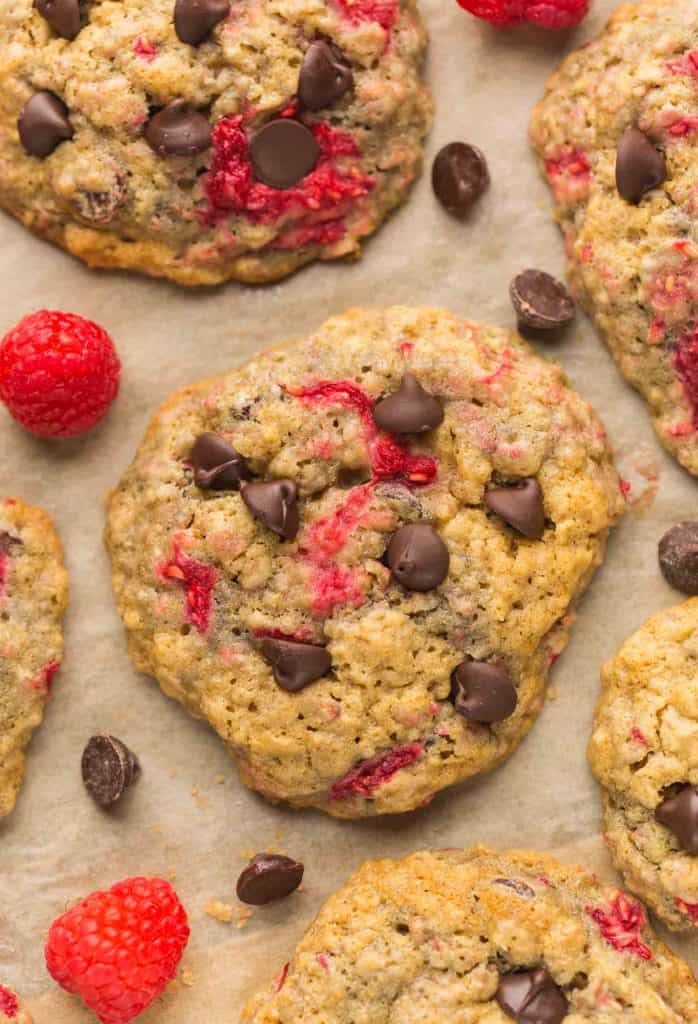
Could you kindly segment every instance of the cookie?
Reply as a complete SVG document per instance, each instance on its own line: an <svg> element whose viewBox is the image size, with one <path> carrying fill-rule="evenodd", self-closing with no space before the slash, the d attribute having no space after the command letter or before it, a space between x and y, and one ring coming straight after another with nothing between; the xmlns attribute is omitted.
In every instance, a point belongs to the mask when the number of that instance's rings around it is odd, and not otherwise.
<svg viewBox="0 0 698 1024"><path fill-rule="evenodd" d="M421 168L423 140L431 120L431 100L420 73L427 38L414 0L257 0L253 3L222 0L128 0L118 3L70 0L19 0L0 9L0 31L5 42L0 67L0 205L36 233L59 244L91 266L124 268L173 279L184 285L212 285L231 279L257 283L279 279L313 260L358 255L362 242L405 197Z"/></svg>
<svg viewBox="0 0 698 1024"><path fill-rule="evenodd" d="M547 671L566 643L572 606L602 559L606 533L624 506L604 431L591 409L567 385L561 372L509 332L460 320L443 311L397 307L386 311L356 310L330 320L312 337L261 355L243 368L177 392L156 415L132 465L110 499L107 536L116 598L136 667L157 678L165 691L212 724L232 753L245 783L272 799L319 808L344 818L414 809L451 784L494 767L510 754L542 709Z"/></svg>
<svg viewBox="0 0 698 1024"><path fill-rule="evenodd" d="M602 690L589 749L590 764L602 788L605 830L611 855L627 886L644 900L669 927L676 930L698 926L698 788L698 708L698 597L654 616L632 635L602 670Z"/></svg>
<svg viewBox="0 0 698 1024"><path fill-rule="evenodd" d="M687 965L672 954L649 930L643 908L622 892L603 887L588 871L561 865L549 857L529 852L500 853L480 847L466 851L448 850L417 853L402 860L368 862L325 904L272 988L253 997L242 1013L242 1024L312 1021L334 1024L345 1021L435 1024L448 1020L501 1023L512 1019L520 1024L639 1024L688 1024L698 1019L698 988Z"/></svg>
<svg viewBox="0 0 698 1024"><path fill-rule="evenodd" d="M41 723L52 680L60 665L63 653L61 622L67 603L67 576L63 563L62 549L49 515L12 497L0 500L0 819L13 810L24 773L25 752L34 731Z"/></svg>
<svg viewBox="0 0 698 1024"><path fill-rule="evenodd" d="M0 1024L32 1024L32 1020L28 1012L24 1009L18 996L10 989L0 983Z"/></svg>
<svg viewBox="0 0 698 1024"><path fill-rule="evenodd" d="M648 405L659 441L693 474L698 474L698 248L693 238L695 180L698 169L695 140L698 93L698 8L663 0L645 0L640 4L623 4L599 38L567 58L548 84L546 95L534 112L530 136L554 199L555 215L564 236L571 284L578 300L586 307L627 380L641 393Z"/></svg>

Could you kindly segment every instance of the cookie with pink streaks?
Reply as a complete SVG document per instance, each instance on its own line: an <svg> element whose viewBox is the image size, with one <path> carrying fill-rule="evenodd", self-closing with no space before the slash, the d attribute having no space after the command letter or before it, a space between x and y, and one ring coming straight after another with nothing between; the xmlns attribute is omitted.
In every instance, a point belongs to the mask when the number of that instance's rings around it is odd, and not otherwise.
<svg viewBox="0 0 698 1024"><path fill-rule="evenodd" d="M62 618L67 605L68 589L61 544L48 514L15 498L0 498L0 818L13 811L24 774L26 749L36 728L40 725L53 678L59 667L63 656Z"/></svg>
<svg viewBox="0 0 698 1024"><path fill-rule="evenodd" d="M493 768L511 754L542 709L547 672L566 642L571 609L602 559L606 536L624 505L604 430L590 407L567 385L561 371L509 332L460 320L444 311L398 307L386 310L355 310L328 321L316 334L258 357L243 368L176 393L156 415L134 460L110 498L107 534L116 598L135 665L219 733L237 764L243 781L272 800L320 808L340 818L414 810L447 786Z"/></svg>

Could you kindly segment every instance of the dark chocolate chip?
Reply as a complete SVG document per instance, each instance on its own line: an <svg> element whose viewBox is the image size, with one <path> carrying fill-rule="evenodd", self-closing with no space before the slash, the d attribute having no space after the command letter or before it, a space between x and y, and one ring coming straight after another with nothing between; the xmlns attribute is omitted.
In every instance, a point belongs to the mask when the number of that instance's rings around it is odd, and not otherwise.
<svg viewBox="0 0 698 1024"><path fill-rule="evenodd" d="M291 692L296 692L325 675L331 667L331 657L324 647L305 643L270 637L265 637L262 642L262 654L272 666L275 680L282 689Z"/></svg>
<svg viewBox="0 0 698 1024"><path fill-rule="evenodd" d="M79 0L35 0L35 6L39 12L59 36L71 40L77 36L81 28L81 20Z"/></svg>
<svg viewBox="0 0 698 1024"><path fill-rule="evenodd" d="M420 433L434 429L442 423L444 418L443 406L439 400L425 390L412 374L407 373L403 376L399 389L379 401L373 409L373 417L377 425L383 430L396 433Z"/></svg>
<svg viewBox="0 0 698 1024"><path fill-rule="evenodd" d="M393 534L387 549L387 563L394 577L401 586L408 590L423 592L431 590L439 586L447 578L449 567L449 550L433 526L427 523L417 523L402 526Z"/></svg>
<svg viewBox="0 0 698 1024"><path fill-rule="evenodd" d="M684 785L676 795L667 797L656 809L655 816L658 822L666 826L676 837L684 850L690 854L698 854L698 789L691 785Z"/></svg>
<svg viewBox="0 0 698 1024"><path fill-rule="evenodd" d="M481 723L492 723L504 720L513 715L518 703L518 695L515 685L506 671L497 665L487 662L466 660L456 667L452 675L451 699L457 712L470 721Z"/></svg>
<svg viewBox="0 0 698 1024"><path fill-rule="evenodd" d="M637 205L645 193L658 187L667 179L666 163L664 155L638 127L630 127L625 130L618 144L616 166L616 184L619 194L630 203Z"/></svg>
<svg viewBox="0 0 698 1024"><path fill-rule="evenodd" d="M542 491L537 481L531 477L512 485L493 488L485 492L485 504L490 510L498 515L508 524L528 539L540 540L543 536L545 527L545 517Z"/></svg>
<svg viewBox="0 0 698 1024"><path fill-rule="evenodd" d="M527 269L517 275L510 285L510 297L520 325L540 330L550 330L558 328L572 321L575 316L575 304L566 287L560 282L548 273L533 269Z"/></svg>
<svg viewBox="0 0 698 1024"><path fill-rule="evenodd" d="M194 107L184 100L175 100L151 117L144 129L145 140L159 156L190 156L198 154L209 148L211 140L211 126L208 119Z"/></svg>
<svg viewBox="0 0 698 1024"><path fill-rule="evenodd" d="M526 883L521 880L517 879L498 878L493 881L494 885L509 889L522 899L531 900L535 898L535 891Z"/></svg>
<svg viewBox="0 0 698 1024"><path fill-rule="evenodd" d="M351 67L341 53L324 41L315 41L309 46L305 54L299 75L298 90L298 98L302 106L310 110L319 110L329 106L353 88L354 80Z"/></svg>
<svg viewBox="0 0 698 1024"><path fill-rule="evenodd" d="M288 857L274 854L260 853L254 857L240 875L237 884L237 898L248 905L263 905L286 897L296 890L301 883L304 871L304 865Z"/></svg>
<svg viewBox="0 0 698 1024"><path fill-rule="evenodd" d="M554 981L546 969L541 968L533 971L523 971L503 976L500 981L496 997L497 1002L505 1014L520 1024L561 1024L569 1012L569 1002L563 991Z"/></svg>
<svg viewBox="0 0 698 1024"><path fill-rule="evenodd" d="M113 219L119 207L123 202L127 191L122 180L115 180L113 189L101 191L78 191L73 198L73 203L79 216L92 224L102 225L110 223Z"/></svg>
<svg viewBox="0 0 698 1024"><path fill-rule="evenodd" d="M698 595L698 522L687 521L674 526L665 533L659 543L658 554L661 571L668 582L683 593L691 595Z"/></svg>
<svg viewBox="0 0 698 1024"><path fill-rule="evenodd" d="M432 187L437 198L447 211L456 216L464 216L489 185L490 178L484 154L477 147L461 142L453 142L443 147L436 156L432 169Z"/></svg>
<svg viewBox="0 0 698 1024"><path fill-rule="evenodd" d="M137 778L140 772L140 767L136 756L117 738L107 735L96 735L90 739L82 755L82 778L88 792L97 803L104 807L110 806L119 800L125 791Z"/></svg>
<svg viewBox="0 0 698 1024"><path fill-rule="evenodd" d="M301 123L290 118L280 118L267 123L253 138L249 146L250 159L257 179L270 187L281 190L288 189L296 185L314 169L320 157L320 148L312 132Z"/></svg>
<svg viewBox="0 0 698 1024"><path fill-rule="evenodd" d="M230 0L176 0L174 11L174 20L175 32L181 41L196 47L206 40L216 26L228 16L230 9Z"/></svg>
<svg viewBox="0 0 698 1024"><path fill-rule="evenodd" d="M23 546L23 541L6 531L0 529L0 551L4 554L9 554L12 548L16 546Z"/></svg>
<svg viewBox="0 0 698 1024"><path fill-rule="evenodd" d="M251 474L243 456L221 436L215 433L207 432L198 437L189 454L189 458L194 470L194 479L197 486L202 489L223 490L238 490L241 482L250 478Z"/></svg>
<svg viewBox="0 0 698 1024"><path fill-rule="evenodd" d="M74 133L68 114L68 109L62 100L52 92L44 90L34 94L25 105L18 119L18 129L21 143L27 153L40 158L44 158L51 154L61 142L71 139Z"/></svg>
<svg viewBox="0 0 698 1024"><path fill-rule="evenodd" d="M288 479L243 484L241 491L243 500L253 515L267 527L284 539L293 540L297 535L300 523L296 484Z"/></svg>

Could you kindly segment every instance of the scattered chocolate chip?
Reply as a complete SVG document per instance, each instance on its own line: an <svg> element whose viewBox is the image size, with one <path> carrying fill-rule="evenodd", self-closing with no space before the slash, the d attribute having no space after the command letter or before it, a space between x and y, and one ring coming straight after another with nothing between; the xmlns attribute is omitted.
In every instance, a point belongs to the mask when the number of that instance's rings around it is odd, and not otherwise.
<svg viewBox="0 0 698 1024"><path fill-rule="evenodd" d="M690 854L698 854L698 789L691 785L685 785L673 796L667 797L656 809L655 816L658 822L666 826L676 837L684 850Z"/></svg>
<svg viewBox="0 0 698 1024"><path fill-rule="evenodd" d="M189 103L183 100L175 100L151 117L144 129L145 139L153 150L160 156L192 156L203 152L209 148L211 140L211 126L207 118Z"/></svg>
<svg viewBox="0 0 698 1024"><path fill-rule="evenodd" d="M90 739L82 755L82 777L86 788L94 800L103 807L110 806L119 800L125 791L137 778L140 772L139 762L134 754L117 738L107 735L96 735Z"/></svg>
<svg viewBox="0 0 698 1024"><path fill-rule="evenodd" d="M35 0L35 6L39 12L59 36L71 40L77 36L81 28L81 21L79 0Z"/></svg>
<svg viewBox="0 0 698 1024"><path fill-rule="evenodd" d="M487 188L490 180L487 164L484 155L477 147L461 142L453 142L443 147L436 156L432 169L432 187L437 198L447 211L456 216L464 216Z"/></svg>
<svg viewBox="0 0 698 1024"><path fill-rule="evenodd" d="M513 1019L519 1024L560 1024L568 1014L569 1002L563 991L554 981L546 969L541 968L533 971L522 971L501 977L496 997L497 1002L505 1014Z"/></svg>
<svg viewBox="0 0 698 1024"><path fill-rule="evenodd" d="M566 287L560 282L548 273L533 269L527 269L517 275L512 282L510 288L510 297L520 325L540 330L551 330L562 326L572 321L575 316L575 304Z"/></svg>
<svg viewBox="0 0 698 1024"><path fill-rule="evenodd" d="M439 586L447 578L449 567L449 550L434 528L429 523L416 523L402 526L393 534L386 552L388 566L397 582L407 590L423 592L431 590Z"/></svg>
<svg viewBox="0 0 698 1024"><path fill-rule="evenodd" d="M284 539L293 540L298 532L300 521L297 498L297 488L295 483L288 479L246 483L241 490L243 500L253 515L267 527Z"/></svg>
<svg viewBox="0 0 698 1024"><path fill-rule="evenodd" d="M661 571L668 582L683 593L691 595L698 595L698 522L687 521L674 526L665 533L659 543L658 554Z"/></svg>
<svg viewBox="0 0 698 1024"><path fill-rule="evenodd" d="M383 430L396 433L420 433L434 429L444 421L444 411L441 402L425 390L412 374L407 373L403 376L399 389L377 402L373 410L374 421Z"/></svg>
<svg viewBox="0 0 698 1024"><path fill-rule="evenodd" d="M270 187L281 190L288 189L296 185L314 169L320 157L320 148L312 132L301 123L290 118L280 118L267 123L253 138L249 146L250 159L257 179Z"/></svg>
<svg viewBox="0 0 698 1024"><path fill-rule="evenodd" d="M275 680L282 689L291 692L296 692L325 675L331 667L331 657L324 647L311 644L270 637L265 637L262 642L262 654L272 666Z"/></svg>
<svg viewBox="0 0 698 1024"><path fill-rule="evenodd" d="M74 133L68 114L68 109L61 99L53 93L45 90L35 93L25 105L18 119L18 129L21 143L27 153L40 158L44 158L51 154L61 142L71 139Z"/></svg>
<svg viewBox="0 0 698 1024"><path fill-rule="evenodd" d="M248 905L263 905L286 897L296 890L301 883L304 871L304 865L288 857L274 854L261 853L254 856L240 875L237 884L237 898Z"/></svg>
<svg viewBox="0 0 698 1024"><path fill-rule="evenodd" d="M531 900L535 898L535 891L526 883L518 879L499 878L494 880L493 884L509 889L516 893L521 899Z"/></svg>
<svg viewBox="0 0 698 1024"><path fill-rule="evenodd" d="M504 720L513 715L518 703L518 695L515 685L506 671L497 665L487 662L466 660L456 667L452 675L451 699L457 712L470 721L481 723L492 723Z"/></svg>
<svg viewBox="0 0 698 1024"><path fill-rule="evenodd" d="M189 458L194 470L194 479L197 486L202 489L223 490L238 490L241 482L250 478L251 474L243 456L221 436L214 433L208 432L198 436L189 454Z"/></svg>
<svg viewBox="0 0 698 1024"><path fill-rule="evenodd" d="M543 536L545 527L545 517L542 491L537 481L531 477L513 485L493 488L485 492L485 504L493 512L498 515L508 524L528 539L540 540Z"/></svg>
<svg viewBox="0 0 698 1024"><path fill-rule="evenodd" d="M316 41L311 44L306 51L300 71L298 86L298 98L302 106L310 110L318 110L330 106L352 88L354 83L353 72L344 55L324 41Z"/></svg>
<svg viewBox="0 0 698 1024"><path fill-rule="evenodd" d="M638 127L630 127L625 130L618 144L616 166L616 184L619 194L630 203L637 205L645 193L661 185L667 179L666 163L664 155Z"/></svg>
<svg viewBox="0 0 698 1024"><path fill-rule="evenodd" d="M176 0L174 11L174 24L176 34L181 41L196 47L206 40L217 25L228 16L230 9L230 0Z"/></svg>

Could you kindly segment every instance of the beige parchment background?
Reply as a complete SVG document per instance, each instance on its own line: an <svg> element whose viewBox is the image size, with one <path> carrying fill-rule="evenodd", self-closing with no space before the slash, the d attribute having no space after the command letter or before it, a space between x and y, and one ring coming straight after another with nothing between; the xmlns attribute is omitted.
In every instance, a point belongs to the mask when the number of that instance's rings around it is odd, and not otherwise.
<svg viewBox="0 0 698 1024"><path fill-rule="evenodd" d="M562 53L598 31L616 3L597 0L591 16L577 33L497 32L461 11L453 0L421 0L432 38L428 71L438 107L426 165L441 145L460 138L482 146L490 163L493 187L466 224L453 221L435 203L426 173L406 207L368 244L361 264L314 266L278 286L254 289L235 286L195 293L117 273L93 273L4 218L0 221L0 332L38 306L72 310L97 320L113 334L123 362L122 394L105 424L85 440L57 445L32 440L0 410L0 493L16 494L52 512L67 550L73 596L67 621L67 653L45 721L30 750L25 786L16 813L0 827L0 979L26 996L37 1024L86 1024L94 1019L76 1000L56 990L43 965L43 943L50 921L76 898L132 874L169 874L190 914L192 936L178 985L143 1017L143 1024L235 1024L244 998L279 970L323 900L367 857L398 856L420 847L484 843L555 850L564 858L611 871L598 833L599 799L584 758L601 664L648 615L681 599L658 575L655 544L670 523L695 515L698 485L657 448L641 401L626 387L584 316L566 341L547 347L603 417L637 503L611 540L606 564L582 604L570 646L553 671L554 699L518 753L495 774L441 796L428 810L401 818L351 824L271 807L242 789L217 738L131 669L110 592L107 562L101 540L104 496L128 463L152 412L172 390L194 379L222 372L263 347L311 330L329 315L353 304L439 304L477 320L513 325L507 285L514 272L531 265L562 273L562 249L526 139L529 112ZM280 905L256 911L244 929L212 920L203 909L211 897L235 904L234 883L247 855L266 846L286 850L306 863L305 889ZM78 764L84 744L94 731L112 731L140 756L144 777L120 807L108 815L95 808L82 789ZM698 941L671 937L671 945L698 965Z"/></svg>

